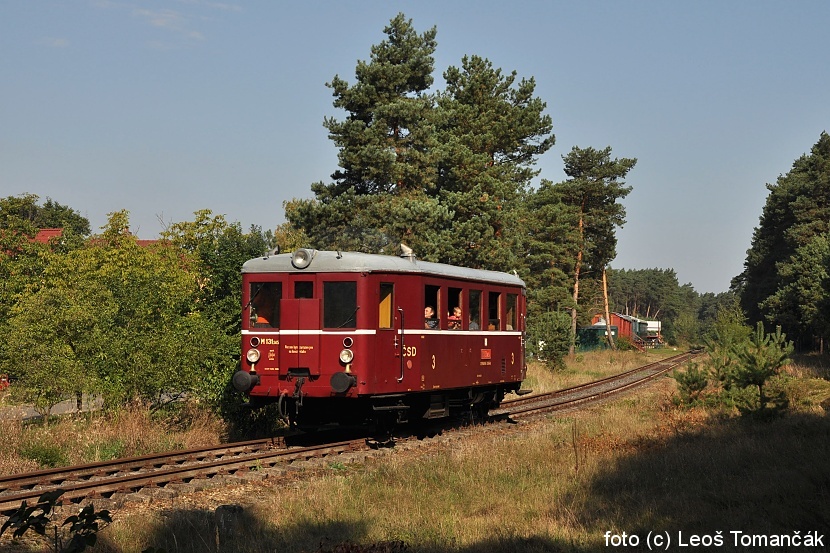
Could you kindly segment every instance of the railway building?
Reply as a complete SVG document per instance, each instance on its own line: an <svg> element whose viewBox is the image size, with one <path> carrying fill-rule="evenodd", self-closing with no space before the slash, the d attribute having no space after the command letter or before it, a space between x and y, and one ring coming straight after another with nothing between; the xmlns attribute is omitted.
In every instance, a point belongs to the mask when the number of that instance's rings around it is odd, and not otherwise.
<svg viewBox="0 0 830 553"><path fill-rule="evenodd" d="M661 347L663 344L661 320L647 320L619 313L610 313L610 325L612 329L612 335L615 339L621 336L628 338L635 347L642 351L653 348ZM593 317L591 326L580 330L580 338L584 335L587 343L597 342L602 343L605 339L607 326L604 318L600 313ZM591 336L597 336L596 340Z"/></svg>

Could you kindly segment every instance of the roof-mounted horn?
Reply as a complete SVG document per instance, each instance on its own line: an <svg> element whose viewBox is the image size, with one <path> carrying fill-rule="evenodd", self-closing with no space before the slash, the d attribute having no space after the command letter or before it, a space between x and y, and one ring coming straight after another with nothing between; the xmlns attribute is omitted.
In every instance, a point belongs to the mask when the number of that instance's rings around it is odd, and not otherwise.
<svg viewBox="0 0 830 553"><path fill-rule="evenodd" d="M401 242L399 250L399 257L410 259L411 261L415 261L416 257L412 249Z"/></svg>

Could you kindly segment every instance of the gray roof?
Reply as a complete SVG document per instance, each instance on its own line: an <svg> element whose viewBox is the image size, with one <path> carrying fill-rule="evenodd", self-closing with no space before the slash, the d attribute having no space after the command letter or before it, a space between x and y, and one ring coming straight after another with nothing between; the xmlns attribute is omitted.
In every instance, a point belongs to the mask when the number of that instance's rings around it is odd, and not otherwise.
<svg viewBox="0 0 830 553"><path fill-rule="evenodd" d="M296 269L291 262L293 253L287 253L253 258L244 263L242 269L243 273L314 273L339 272L372 273L372 272L429 275L450 278L479 281L498 284L524 287L524 282L517 276L503 272L473 269L432 262L419 261L414 258L352 252L319 251L310 250L314 254L311 263L304 269Z"/></svg>

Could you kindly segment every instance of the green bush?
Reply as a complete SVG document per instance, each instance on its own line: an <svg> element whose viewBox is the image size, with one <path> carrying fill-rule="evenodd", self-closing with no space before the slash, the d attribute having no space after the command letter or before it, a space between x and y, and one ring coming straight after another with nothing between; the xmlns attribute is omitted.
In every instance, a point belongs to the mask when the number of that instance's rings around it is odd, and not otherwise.
<svg viewBox="0 0 830 553"><path fill-rule="evenodd" d="M33 442L34 443L24 444L20 451L21 456L35 461L43 468L49 468L61 466L65 466L69 464L68 457L65 451L59 445Z"/></svg>
<svg viewBox="0 0 830 553"><path fill-rule="evenodd" d="M93 462L111 460L119 458L125 455L126 446L123 440L117 438L104 442L91 444L86 448L85 457Z"/></svg>
<svg viewBox="0 0 830 553"><path fill-rule="evenodd" d="M547 312L528 319L528 327L527 354L535 356L538 360L550 368L561 368L570 345L571 327L570 315L563 312Z"/></svg>
<svg viewBox="0 0 830 553"><path fill-rule="evenodd" d="M681 403L687 405L694 405L700 403L702 394L708 385L708 380L706 372L700 368L698 364L694 363L690 363L685 371L674 371L672 377L678 384L678 389Z"/></svg>

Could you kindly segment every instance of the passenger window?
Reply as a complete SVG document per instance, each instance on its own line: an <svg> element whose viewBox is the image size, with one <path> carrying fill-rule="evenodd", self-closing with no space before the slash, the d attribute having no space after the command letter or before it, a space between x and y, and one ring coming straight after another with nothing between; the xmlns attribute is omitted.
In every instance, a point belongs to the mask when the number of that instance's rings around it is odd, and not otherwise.
<svg viewBox="0 0 830 553"><path fill-rule="evenodd" d="M469 330L481 330L481 296L482 292L479 290L470 290L469 295L469 318L470 316Z"/></svg>
<svg viewBox="0 0 830 553"><path fill-rule="evenodd" d="M517 321L517 294L507 294L506 330L513 330L518 328Z"/></svg>
<svg viewBox="0 0 830 553"><path fill-rule="evenodd" d="M438 313L440 313L441 306L439 303L439 295L440 287L431 285L427 285L425 288L424 323L424 328L429 329L440 329L440 321Z"/></svg>
<svg viewBox="0 0 830 553"><path fill-rule="evenodd" d="M249 324L250 328L279 328L280 300L282 297L282 283L278 282L253 282L250 284L249 319Z"/></svg>
<svg viewBox="0 0 830 553"><path fill-rule="evenodd" d="M357 282L323 282L323 324L324 328L356 328L357 298Z"/></svg>
<svg viewBox="0 0 830 553"><path fill-rule="evenodd" d="M451 330L461 330L463 326L463 322L462 289L458 288L448 288L448 328Z"/></svg>
<svg viewBox="0 0 830 553"><path fill-rule="evenodd" d="M391 283L381 283L380 286L379 311L379 320L378 324L379 328L386 329L393 327L394 314L393 305L393 297L394 285Z"/></svg>
<svg viewBox="0 0 830 553"><path fill-rule="evenodd" d="M488 330L500 330L500 294L497 292L488 292Z"/></svg>

